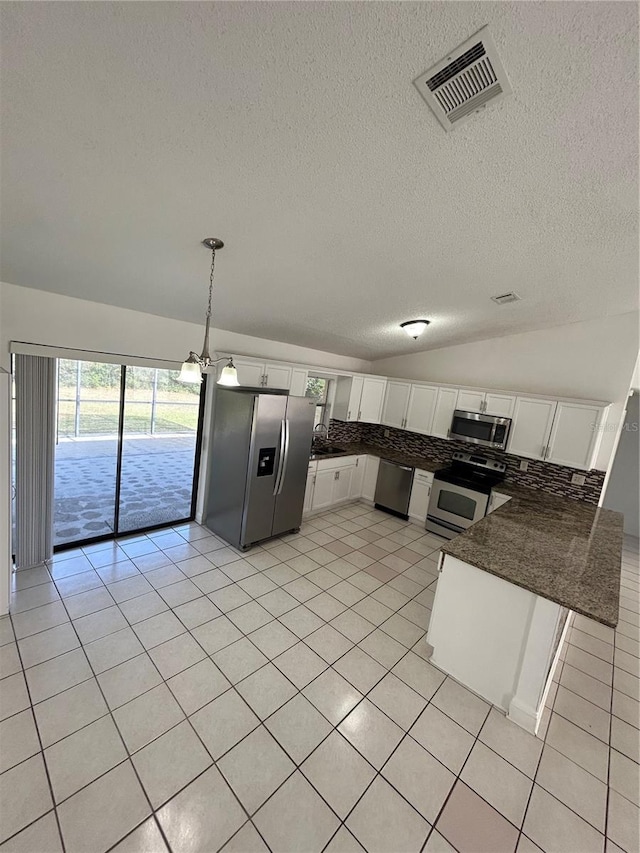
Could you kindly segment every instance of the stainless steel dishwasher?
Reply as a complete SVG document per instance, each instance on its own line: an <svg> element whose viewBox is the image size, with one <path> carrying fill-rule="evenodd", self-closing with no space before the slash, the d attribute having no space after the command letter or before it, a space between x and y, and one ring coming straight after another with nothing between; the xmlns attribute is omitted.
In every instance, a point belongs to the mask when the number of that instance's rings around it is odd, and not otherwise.
<svg viewBox="0 0 640 853"><path fill-rule="evenodd" d="M380 461L374 500L376 508L384 510L408 519L408 510L415 468L382 459Z"/></svg>

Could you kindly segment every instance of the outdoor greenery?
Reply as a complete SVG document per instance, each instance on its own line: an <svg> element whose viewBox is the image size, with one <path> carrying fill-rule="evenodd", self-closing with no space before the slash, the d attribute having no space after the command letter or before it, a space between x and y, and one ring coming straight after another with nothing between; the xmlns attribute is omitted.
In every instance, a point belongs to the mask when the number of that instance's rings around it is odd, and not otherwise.
<svg viewBox="0 0 640 853"><path fill-rule="evenodd" d="M327 380L317 377L310 376L307 381L306 391L305 396L323 400L326 392Z"/></svg>
<svg viewBox="0 0 640 853"><path fill-rule="evenodd" d="M100 435L116 435L118 428L120 403L121 369L119 365L91 362L78 362L70 360L58 360L58 438L66 437ZM193 433L197 431L200 386L184 384L177 381L178 371L136 367L128 367L126 373L126 393L124 431L126 435ZM78 430L76 434L76 416L79 399ZM155 394L155 413L153 404Z"/></svg>

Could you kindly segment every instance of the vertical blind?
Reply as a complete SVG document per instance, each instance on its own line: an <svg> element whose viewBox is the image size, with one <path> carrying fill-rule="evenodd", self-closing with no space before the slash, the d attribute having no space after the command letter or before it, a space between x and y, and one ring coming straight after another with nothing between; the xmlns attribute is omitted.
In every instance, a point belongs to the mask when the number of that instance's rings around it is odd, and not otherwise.
<svg viewBox="0 0 640 853"><path fill-rule="evenodd" d="M51 558L53 551L53 534L56 361L52 358L16 354L15 362L16 410L15 414L16 434L16 529L15 560L18 570L38 565Z"/></svg>

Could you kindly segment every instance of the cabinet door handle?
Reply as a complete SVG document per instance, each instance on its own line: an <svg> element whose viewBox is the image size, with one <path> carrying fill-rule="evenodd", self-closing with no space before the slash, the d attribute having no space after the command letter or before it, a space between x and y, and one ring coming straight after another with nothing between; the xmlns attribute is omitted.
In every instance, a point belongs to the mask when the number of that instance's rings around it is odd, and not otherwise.
<svg viewBox="0 0 640 853"><path fill-rule="evenodd" d="M350 410L348 411L347 420L351 420L351 412Z"/></svg>
<svg viewBox="0 0 640 853"><path fill-rule="evenodd" d="M361 417L361 411L358 412L358 416L357 420L359 421Z"/></svg>
<svg viewBox="0 0 640 853"><path fill-rule="evenodd" d="M334 480L338 480L339 478L339 471L336 471L334 475Z"/></svg>

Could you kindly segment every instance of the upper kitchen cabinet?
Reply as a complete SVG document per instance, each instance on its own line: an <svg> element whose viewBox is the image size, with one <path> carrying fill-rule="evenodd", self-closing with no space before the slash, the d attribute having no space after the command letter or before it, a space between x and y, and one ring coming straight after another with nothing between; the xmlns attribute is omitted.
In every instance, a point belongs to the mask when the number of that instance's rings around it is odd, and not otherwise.
<svg viewBox="0 0 640 853"><path fill-rule="evenodd" d="M382 410L387 382L384 378L365 377L363 384L359 414L359 420L364 422L373 423L380 423L382 414Z"/></svg>
<svg viewBox="0 0 640 853"><path fill-rule="evenodd" d="M601 440L602 428L608 408L608 405L588 404L558 401L546 455L546 461L557 464L587 470L592 469Z"/></svg>
<svg viewBox="0 0 640 853"><path fill-rule="evenodd" d="M460 389L458 392L457 409L464 411L484 413L500 417L512 417L514 412L515 407L516 397L499 393Z"/></svg>
<svg viewBox="0 0 640 853"><path fill-rule="evenodd" d="M431 435L443 438L447 438L450 429L454 411L459 407L458 402L458 389L440 387L438 390L431 431Z"/></svg>
<svg viewBox="0 0 640 853"><path fill-rule="evenodd" d="M308 370L300 368L292 368L291 373L291 381L289 389L291 396L299 396L303 397L306 396L307 383L308 379Z"/></svg>
<svg viewBox="0 0 640 853"><path fill-rule="evenodd" d="M518 397L515 405L511 430L507 451L512 454L535 459L544 459L550 435L557 404L555 401L541 399Z"/></svg>
<svg viewBox="0 0 640 853"><path fill-rule="evenodd" d="M405 428L411 431L424 434L431 434L439 387L433 386L412 385L409 400L407 415L405 421Z"/></svg>
<svg viewBox="0 0 640 853"><path fill-rule="evenodd" d="M478 391L460 389L458 392L458 396L457 407L459 410L473 412L482 412L484 409L485 396L484 392Z"/></svg>
<svg viewBox="0 0 640 853"><path fill-rule="evenodd" d="M411 388L411 383L400 382L389 380L387 385L381 423L388 426L399 428L405 428L407 410Z"/></svg>
<svg viewBox="0 0 640 853"><path fill-rule="evenodd" d="M263 386L263 379L265 372L265 363L246 359L240 359L234 358L233 362L237 370L238 380L241 386L256 388ZM218 376L226 363L222 361L218 368Z"/></svg>
<svg viewBox="0 0 640 853"><path fill-rule="evenodd" d="M485 395L484 413L495 416L512 418L515 410L516 396L487 392Z"/></svg>
<svg viewBox="0 0 640 853"><path fill-rule="evenodd" d="M308 370L301 368L293 367L280 363L267 363L257 360L241 358L234 358L233 360L238 372L238 380L241 386L256 388L266 388L286 390L295 396L305 396ZM222 362L218 367L218 375L226 363Z"/></svg>
<svg viewBox="0 0 640 853"><path fill-rule="evenodd" d="M345 421L358 421L372 423L380 423L387 381L384 377L354 376L338 376L332 414L335 419Z"/></svg>
<svg viewBox="0 0 640 853"><path fill-rule="evenodd" d="M278 364L270 364L268 363L264 365L264 377L263 386L268 388L277 389L289 390L291 385L292 369L286 366Z"/></svg>

